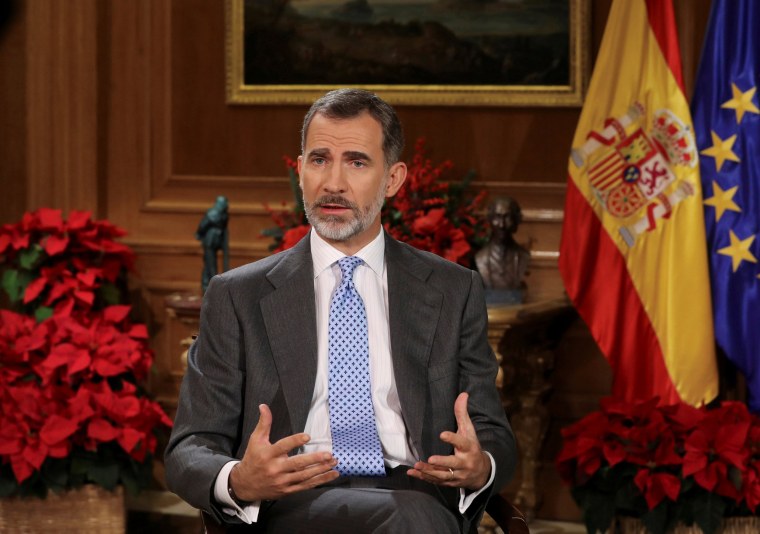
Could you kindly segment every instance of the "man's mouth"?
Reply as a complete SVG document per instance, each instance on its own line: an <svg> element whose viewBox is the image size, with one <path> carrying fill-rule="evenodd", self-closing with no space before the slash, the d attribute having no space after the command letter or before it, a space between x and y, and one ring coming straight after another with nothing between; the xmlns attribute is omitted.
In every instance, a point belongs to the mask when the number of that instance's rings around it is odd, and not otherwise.
<svg viewBox="0 0 760 534"><path fill-rule="evenodd" d="M336 204L322 204L318 207L323 211L330 212L342 212L350 209L350 208L342 205Z"/></svg>
<svg viewBox="0 0 760 534"><path fill-rule="evenodd" d="M349 201L339 198L324 198L316 201L314 206L326 214L342 214L348 211L352 211L353 207Z"/></svg>

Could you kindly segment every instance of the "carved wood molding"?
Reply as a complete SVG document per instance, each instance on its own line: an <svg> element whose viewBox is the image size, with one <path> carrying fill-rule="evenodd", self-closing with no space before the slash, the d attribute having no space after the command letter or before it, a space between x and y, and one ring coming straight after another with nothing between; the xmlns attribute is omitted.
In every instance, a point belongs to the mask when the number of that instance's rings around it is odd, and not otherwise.
<svg viewBox="0 0 760 534"><path fill-rule="evenodd" d="M164 240L157 240L146 238L132 238L128 237L121 240L126 244L132 248L138 256L143 255L183 255L202 256L202 248L198 241L185 239L168 241ZM230 245L230 254L234 256L243 256L247 257L252 256L261 257L269 255L269 241L258 243L241 243L232 242Z"/></svg>
<svg viewBox="0 0 760 534"><path fill-rule="evenodd" d="M191 175L175 174L169 177L169 182L173 184L192 186L206 186L247 187L264 185L269 187L274 186L289 189L289 178L286 176L246 176L221 175Z"/></svg>
<svg viewBox="0 0 760 534"><path fill-rule="evenodd" d="M171 213L188 213L203 214L211 207L212 203L208 201L199 202L197 201L188 201L176 199L151 199L143 204L141 211L146 212ZM264 216L269 214L267 209L265 203L260 203L242 202L231 200L229 208L230 215L238 214ZM280 209L279 205L276 209Z"/></svg>

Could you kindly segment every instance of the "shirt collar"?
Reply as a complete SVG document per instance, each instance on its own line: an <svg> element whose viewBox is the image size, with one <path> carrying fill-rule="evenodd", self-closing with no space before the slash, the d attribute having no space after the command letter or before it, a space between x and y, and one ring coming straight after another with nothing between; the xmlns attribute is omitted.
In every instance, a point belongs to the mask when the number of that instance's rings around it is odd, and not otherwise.
<svg viewBox="0 0 760 534"><path fill-rule="evenodd" d="M310 241L314 272L315 279L321 273L346 255L329 244L312 229L310 233ZM373 240L354 255L362 259L368 267L374 271L377 276L383 276L385 264L384 247L385 243L383 230L381 229Z"/></svg>

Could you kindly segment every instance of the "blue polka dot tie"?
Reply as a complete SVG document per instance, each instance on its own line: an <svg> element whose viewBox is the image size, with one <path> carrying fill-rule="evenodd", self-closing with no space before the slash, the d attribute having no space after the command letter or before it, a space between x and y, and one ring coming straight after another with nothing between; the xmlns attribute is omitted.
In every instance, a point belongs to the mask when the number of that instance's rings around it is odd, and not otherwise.
<svg viewBox="0 0 760 534"><path fill-rule="evenodd" d="M363 302L353 283L353 272L362 261L359 257L349 256L338 261L342 276L341 282L335 293L330 307L328 343L329 366L328 389L330 420L333 448L333 454L338 460L337 471L344 476L385 476L384 462L372 404L370 381L367 318Z"/></svg>

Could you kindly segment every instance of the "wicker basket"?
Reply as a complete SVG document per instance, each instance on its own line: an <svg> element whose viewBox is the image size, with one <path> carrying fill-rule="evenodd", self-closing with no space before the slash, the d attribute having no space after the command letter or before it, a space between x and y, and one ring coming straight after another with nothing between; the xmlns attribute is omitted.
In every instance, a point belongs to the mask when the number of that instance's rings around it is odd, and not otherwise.
<svg viewBox="0 0 760 534"><path fill-rule="evenodd" d="M72 532L90 534L125 534L125 509L123 488L119 486L116 491L110 492L98 486L88 485L79 489L66 492L58 495L51 492L46 499L30 498L8 498L0 499L0 532L25 534L38 533L68 533Z"/></svg>
<svg viewBox="0 0 760 534"><path fill-rule="evenodd" d="M721 526L715 534L755 534L760 533L760 518L756 517L731 517L723 520ZM635 518L618 518L617 525L616 534L650 534L640 520ZM702 530L697 526L688 526L680 524L669 534L703 534Z"/></svg>

